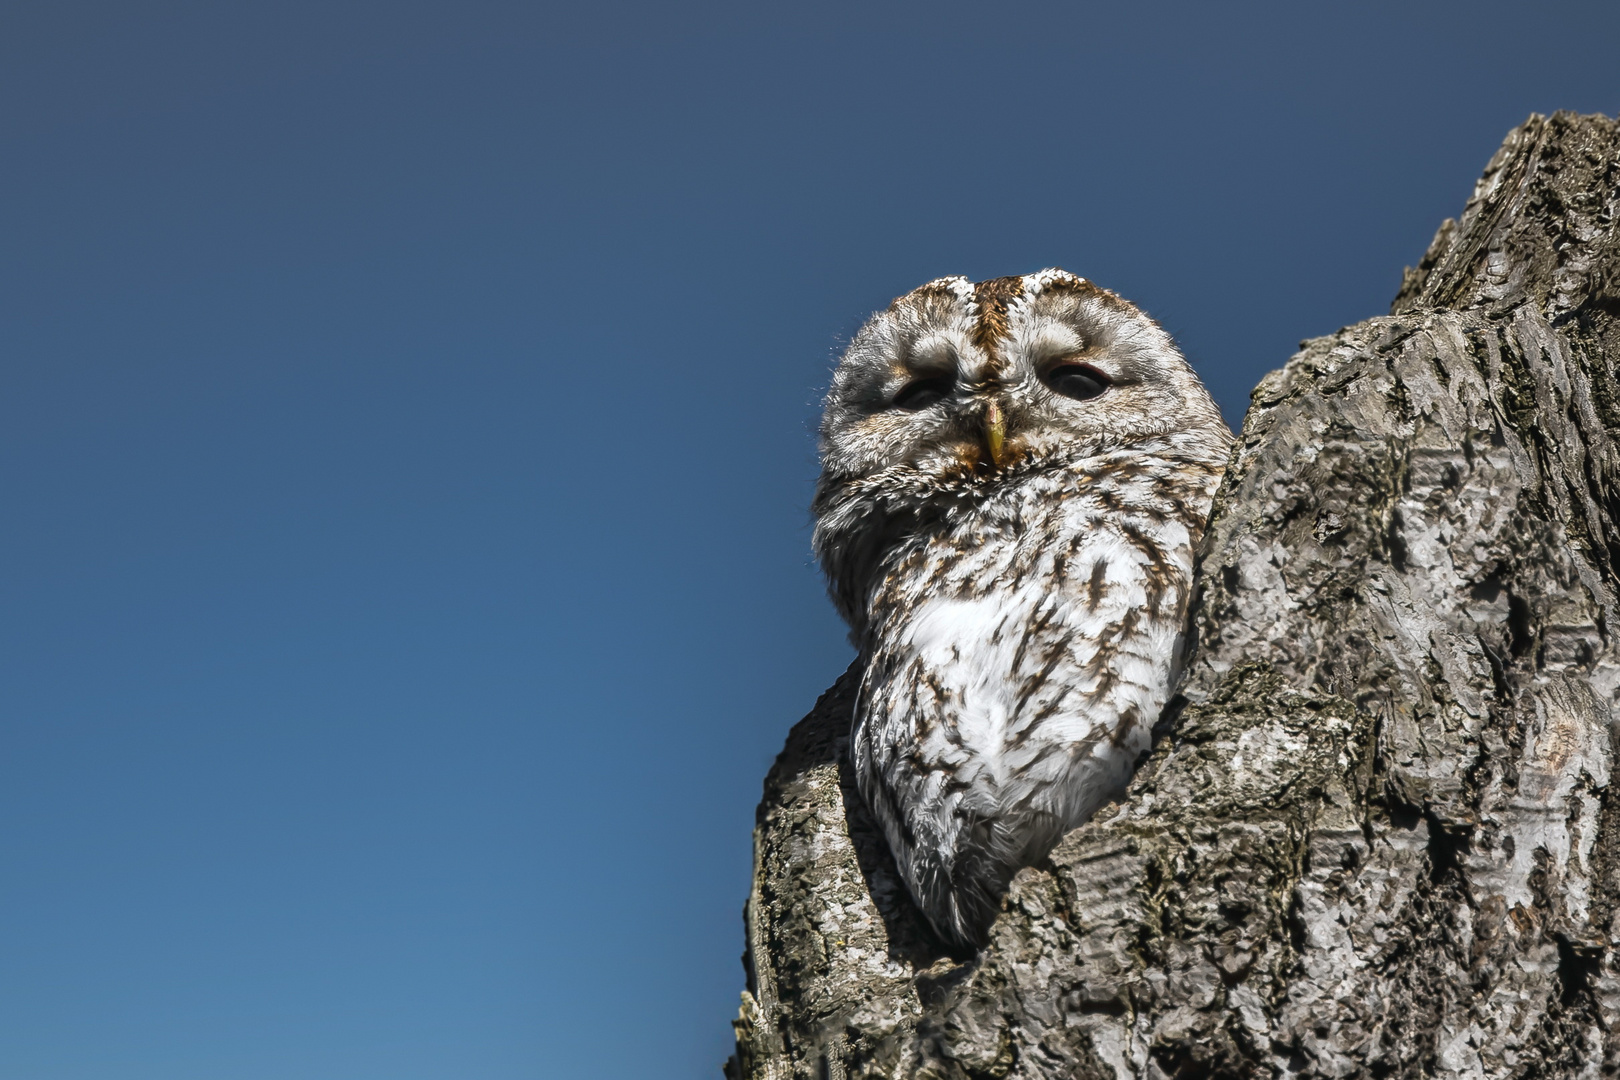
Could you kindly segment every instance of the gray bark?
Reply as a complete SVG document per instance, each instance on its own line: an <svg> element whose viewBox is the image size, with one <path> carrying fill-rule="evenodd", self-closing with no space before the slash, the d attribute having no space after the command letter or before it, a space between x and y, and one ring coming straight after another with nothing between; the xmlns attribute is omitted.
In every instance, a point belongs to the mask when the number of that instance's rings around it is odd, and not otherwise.
<svg viewBox="0 0 1620 1080"><path fill-rule="evenodd" d="M851 783L845 752L855 669L848 671L794 730L765 784L746 919L748 981L728 1075L736 1080L875 1077L1595 1077L1620 1072L1620 797L1610 787L1620 715L1620 229L1620 124L1603 117L1534 117L1507 137L1457 223L1446 221L1386 315L1312 341L1257 388L1204 545L1194 620L1198 646L1161 738L1127 794L1015 879L985 950L953 957L925 929Z"/></svg>

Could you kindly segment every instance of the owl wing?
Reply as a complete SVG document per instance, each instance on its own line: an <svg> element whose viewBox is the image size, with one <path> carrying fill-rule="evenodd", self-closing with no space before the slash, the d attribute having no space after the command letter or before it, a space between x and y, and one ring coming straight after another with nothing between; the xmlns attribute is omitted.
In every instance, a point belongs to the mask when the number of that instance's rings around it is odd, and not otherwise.
<svg viewBox="0 0 1620 1080"><path fill-rule="evenodd" d="M858 700L851 752L859 790L885 833L902 879L936 931L949 942L966 948L980 945L1013 873L1044 855L1063 833L1066 824L1055 814L1034 807L1008 807L999 802L996 783L985 775L984 759L964 746L958 730L962 714L961 692L947 684L918 656L899 657L880 650L869 663Z"/></svg>

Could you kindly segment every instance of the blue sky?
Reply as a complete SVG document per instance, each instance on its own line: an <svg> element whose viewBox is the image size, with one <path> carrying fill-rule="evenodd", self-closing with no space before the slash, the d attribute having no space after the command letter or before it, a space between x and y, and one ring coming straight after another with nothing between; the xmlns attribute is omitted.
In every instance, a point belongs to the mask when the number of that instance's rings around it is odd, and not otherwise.
<svg viewBox="0 0 1620 1080"><path fill-rule="evenodd" d="M936 4L708 5L298 2L91 4L9 3L0 19L0 794L0 1074L25 1080L300 1080L717 1077L737 999L753 805L781 738L850 657L807 550L815 408L840 341L887 299L942 273L987 277L1062 265L1134 299L1175 333L1235 423L1255 382L1306 338L1382 312L1442 218L1458 211L1503 134L1533 110L1620 111L1620 6L1597 4Z"/></svg>

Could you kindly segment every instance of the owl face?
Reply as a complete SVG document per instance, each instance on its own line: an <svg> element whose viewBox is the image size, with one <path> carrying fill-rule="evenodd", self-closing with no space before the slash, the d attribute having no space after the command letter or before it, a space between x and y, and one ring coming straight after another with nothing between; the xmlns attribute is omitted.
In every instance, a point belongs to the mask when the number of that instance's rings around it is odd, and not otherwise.
<svg viewBox="0 0 1620 1080"><path fill-rule="evenodd" d="M1074 459L1172 432L1225 427L1212 400L1164 330L1129 302L1063 270L972 283L961 277L937 279L896 300L859 330L833 377L821 430L823 482L871 478L899 469L910 475L942 480L993 477L1033 465Z"/></svg>

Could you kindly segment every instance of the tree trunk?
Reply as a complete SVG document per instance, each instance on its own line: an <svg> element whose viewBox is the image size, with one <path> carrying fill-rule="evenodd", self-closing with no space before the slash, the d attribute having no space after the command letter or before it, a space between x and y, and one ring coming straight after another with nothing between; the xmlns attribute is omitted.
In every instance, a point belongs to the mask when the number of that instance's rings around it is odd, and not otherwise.
<svg viewBox="0 0 1620 1080"><path fill-rule="evenodd" d="M1620 123L1559 113L1516 128L1490 163L1459 223L1447 221L1387 315L1312 341L1257 389L1206 537L1195 606L1196 649L1159 741L1123 801L1069 834L1043 863L1018 874L983 951L954 957L923 926L854 787L845 755L856 669L849 670L794 730L765 784L746 919L748 984L727 1075L735 1080L877 1077L1598 1077L1620 1072L1620 797L1610 790L1620 690Z"/></svg>

